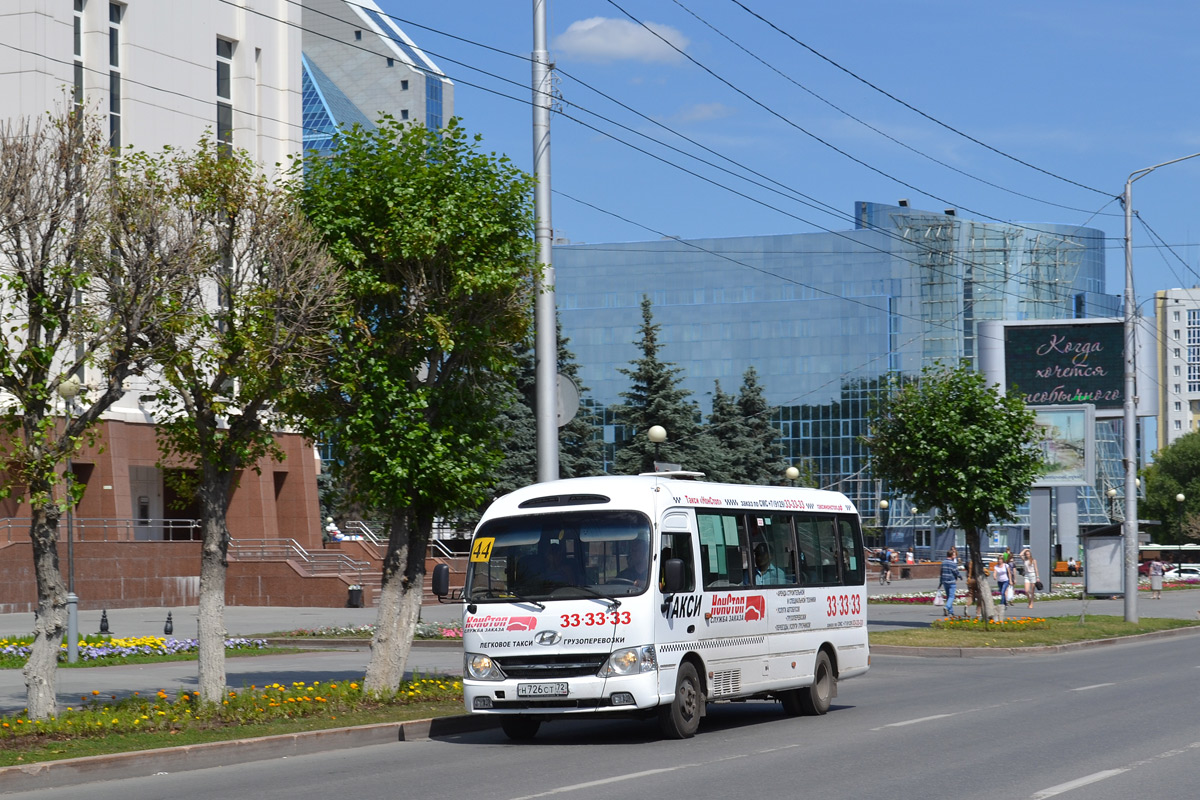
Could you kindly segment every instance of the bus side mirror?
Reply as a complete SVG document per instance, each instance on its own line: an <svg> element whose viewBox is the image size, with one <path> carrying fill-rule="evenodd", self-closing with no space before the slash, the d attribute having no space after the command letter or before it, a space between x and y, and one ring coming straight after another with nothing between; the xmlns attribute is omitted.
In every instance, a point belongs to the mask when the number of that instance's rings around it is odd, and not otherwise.
<svg viewBox="0 0 1200 800"><path fill-rule="evenodd" d="M445 564L437 564L434 568L432 582L432 591L440 600L449 594L449 567Z"/></svg>
<svg viewBox="0 0 1200 800"><path fill-rule="evenodd" d="M663 583L662 592L665 594L672 594L684 591L686 584L683 560L676 558L669 558L663 564Z"/></svg>

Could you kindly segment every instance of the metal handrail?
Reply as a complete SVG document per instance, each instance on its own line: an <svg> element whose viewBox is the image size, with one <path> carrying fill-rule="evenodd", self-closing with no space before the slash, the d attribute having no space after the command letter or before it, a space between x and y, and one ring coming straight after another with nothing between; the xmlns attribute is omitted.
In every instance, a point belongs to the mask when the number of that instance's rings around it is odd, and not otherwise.
<svg viewBox="0 0 1200 800"><path fill-rule="evenodd" d="M136 530L148 528L166 535L151 541L191 541L197 538L200 521L193 519L149 518L142 519L124 518L88 518L74 517L70 532L74 541L137 541ZM29 518L0 518L0 542L28 542L30 522ZM67 526L59 522L58 531L60 539L65 541L68 534Z"/></svg>
<svg viewBox="0 0 1200 800"><path fill-rule="evenodd" d="M357 561L338 551L308 551L292 539L231 539L228 548L228 556L231 560L242 561L288 561L299 562L308 575L339 575L351 573L357 576L357 581L361 584L363 571L371 566L370 561Z"/></svg>

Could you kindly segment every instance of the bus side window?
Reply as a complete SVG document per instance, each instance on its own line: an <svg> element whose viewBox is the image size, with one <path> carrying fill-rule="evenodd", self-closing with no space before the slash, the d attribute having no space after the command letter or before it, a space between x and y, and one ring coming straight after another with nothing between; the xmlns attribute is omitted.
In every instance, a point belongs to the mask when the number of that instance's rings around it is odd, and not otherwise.
<svg viewBox="0 0 1200 800"><path fill-rule="evenodd" d="M664 532L662 536L662 549L659 563L660 585L662 578L661 571L667 559L672 558L680 559L684 564L685 584L682 592L692 592L695 588L695 566L693 556L691 532Z"/></svg>
<svg viewBox="0 0 1200 800"><path fill-rule="evenodd" d="M749 542L745 517L739 514L715 512L697 512L696 517L700 538L705 589L743 586L747 582L749 566L747 556Z"/></svg>
<svg viewBox="0 0 1200 800"><path fill-rule="evenodd" d="M840 538L843 580L846 585L862 585L865 581L863 566L863 555L857 546L858 539L855 534L851 520L845 519L838 519L838 526Z"/></svg>

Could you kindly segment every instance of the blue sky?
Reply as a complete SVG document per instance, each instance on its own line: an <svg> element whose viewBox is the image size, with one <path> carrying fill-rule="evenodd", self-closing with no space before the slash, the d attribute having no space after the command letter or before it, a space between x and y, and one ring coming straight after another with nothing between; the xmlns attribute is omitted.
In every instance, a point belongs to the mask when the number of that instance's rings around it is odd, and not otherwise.
<svg viewBox="0 0 1200 800"><path fill-rule="evenodd" d="M854 201L910 201L912 207L938 211L953 206L964 218L1079 224L1100 228L1108 237L1108 292L1119 295L1124 289L1123 212L1117 199L1132 171L1200 151L1200 110L1195 80L1200 73L1200 4L1192 0L1159 0L1147 3L1008 0L1002 3L923 0L845 3L780 0L548 0L550 52L559 72L560 110L552 119L552 221L557 234L576 243L785 233L849 229ZM456 83L455 113L494 150L532 171L529 52L532 48L532 1L462 0L417 3L377 0ZM1133 185L1135 288L1140 299L1161 288L1200 285L1200 158L1159 169Z"/></svg>

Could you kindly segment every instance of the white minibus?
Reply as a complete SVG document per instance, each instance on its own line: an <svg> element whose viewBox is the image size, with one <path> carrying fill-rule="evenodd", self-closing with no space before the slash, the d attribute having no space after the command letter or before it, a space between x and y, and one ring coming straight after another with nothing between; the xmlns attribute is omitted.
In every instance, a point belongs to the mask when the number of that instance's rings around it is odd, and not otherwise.
<svg viewBox="0 0 1200 800"><path fill-rule="evenodd" d="M858 512L840 493L803 488L708 483L666 473L570 479L539 483L498 498L485 512L474 534L463 592L464 691L466 708L472 713L498 715L505 734L514 739L533 739L543 721L580 715L656 716L665 737L686 738L694 734L709 702L752 699L778 700L788 714L825 714L837 693L837 682L868 670L864 550ZM441 564L434 573L434 592L446 595L449 571Z"/></svg>

